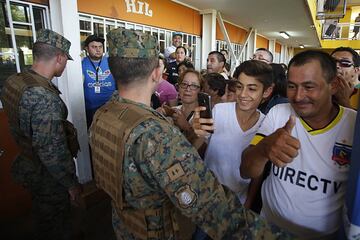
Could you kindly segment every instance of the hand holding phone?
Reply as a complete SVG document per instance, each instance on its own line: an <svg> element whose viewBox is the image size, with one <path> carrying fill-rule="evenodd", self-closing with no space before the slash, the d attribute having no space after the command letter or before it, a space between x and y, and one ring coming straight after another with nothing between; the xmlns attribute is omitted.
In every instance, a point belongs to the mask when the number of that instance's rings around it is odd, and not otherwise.
<svg viewBox="0 0 360 240"><path fill-rule="evenodd" d="M200 118L211 119L212 119L212 111L211 96L203 92L199 92L201 93L198 93L198 105L206 108L205 110L201 110L200 113ZM210 133L213 133L213 130L206 130ZM203 125L213 125L212 123L210 124L203 123L205 124Z"/></svg>

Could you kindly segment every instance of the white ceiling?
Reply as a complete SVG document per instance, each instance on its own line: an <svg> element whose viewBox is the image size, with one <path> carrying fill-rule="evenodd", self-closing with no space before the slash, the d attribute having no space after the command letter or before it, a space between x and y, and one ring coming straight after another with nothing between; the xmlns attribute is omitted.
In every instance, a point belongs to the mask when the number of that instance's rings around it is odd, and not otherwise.
<svg viewBox="0 0 360 240"><path fill-rule="evenodd" d="M214 9L221 12L223 19L237 25L247 29L251 27L257 29L258 34L262 35L270 39L276 39L280 42L297 48L301 43L307 47L315 48L320 47L320 44L315 29L311 27L313 24L309 10L305 0L176 0L176 2L185 4L199 10ZM280 37L279 31L285 31L291 36L290 39L286 40ZM360 0L348 0L349 5L360 5Z"/></svg>

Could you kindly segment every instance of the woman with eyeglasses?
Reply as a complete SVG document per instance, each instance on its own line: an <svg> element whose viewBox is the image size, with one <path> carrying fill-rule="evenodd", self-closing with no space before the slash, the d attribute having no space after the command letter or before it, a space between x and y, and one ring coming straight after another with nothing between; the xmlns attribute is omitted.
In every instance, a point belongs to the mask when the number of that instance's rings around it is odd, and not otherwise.
<svg viewBox="0 0 360 240"><path fill-rule="evenodd" d="M180 77L179 82L179 95L182 105L177 106L174 108L175 112L172 116L174 123L184 132L189 132L192 128L191 124L194 112L194 110L198 105L198 93L200 92L203 82L202 77L199 72L191 69L187 69Z"/></svg>
<svg viewBox="0 0 360 240"><path fill-rule="evenodd" d="M192 121L195 109L198 105L198 94L202 88L203 82L202 76L199 72L192 69L188 69L180 76L179 83L179 97L182 103L183 104L172 108L166 105L164 105L158 110L167 116L172 118L174 123L181 131L189 141L198 151L201 157L205 154L206 145L204 142L204 138L196 135L192 127Z"/></svg>

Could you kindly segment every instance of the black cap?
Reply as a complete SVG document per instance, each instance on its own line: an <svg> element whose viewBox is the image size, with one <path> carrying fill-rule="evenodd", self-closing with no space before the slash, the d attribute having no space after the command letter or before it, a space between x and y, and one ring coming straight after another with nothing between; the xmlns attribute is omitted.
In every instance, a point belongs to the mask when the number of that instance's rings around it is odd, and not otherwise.
<svg viewBox="0 0 360 240"><path fill-rule="evenodd" d="M103 45L105 40L105 39L97 35L91 35L87 37L84 43L84 47L87 47L89 43L94 42L92 41L101 42Z"/></svg>
<svg viewBox="0 0 360 240"><path fill-rule="evenodd" d="M181 36L183 35L179 32L175 32L172 34L172 38L173 38L177 36L183 37Z"/></svg>

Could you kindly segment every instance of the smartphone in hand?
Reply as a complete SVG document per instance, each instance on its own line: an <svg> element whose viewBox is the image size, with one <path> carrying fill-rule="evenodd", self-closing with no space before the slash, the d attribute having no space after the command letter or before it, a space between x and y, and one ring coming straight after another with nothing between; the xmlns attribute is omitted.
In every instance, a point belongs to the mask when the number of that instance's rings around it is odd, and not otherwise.
<svg viewBox="0 0 360 240"><path fill-rule="evenodd" d="M198 95L198 105L201 106L206 107L206 110L202 111L200 111L200 118L212 118L212 111L211 96L206 93L202 92L199 92ZM209 131L207 132L213 133L213 131Z"/></svg>

